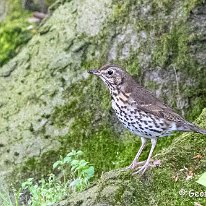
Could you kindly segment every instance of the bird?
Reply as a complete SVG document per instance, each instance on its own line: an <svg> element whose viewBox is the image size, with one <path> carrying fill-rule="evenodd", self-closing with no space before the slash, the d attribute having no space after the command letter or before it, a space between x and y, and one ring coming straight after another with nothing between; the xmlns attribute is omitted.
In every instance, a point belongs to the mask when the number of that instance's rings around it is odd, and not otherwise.
<svg viewBox="0 0 206 206"><path fill-rule="evenodd" d="M98 76L106 85L109 89L112 99L112 107L114 110L119 121L134 134L141 138L141 145L134 159L128 168L134 170L138 167L138 170L132 174L139 174L143 175L150 165L150 161L158 139L162 137L171 135L174 131L191 132L206 134L206 130L200 128L192 123L186 121L183 117L178 114L171 108L165 104L159 99L151 92L136 82L134 79L126 70L119 66L114 64L106 64L101 67L97 69L89 70L88 73ZM139 162L139 158L146 144L147 140L151 140L151 148L148 156L146 160L147 161ZM139 165L142 165L139 170Z"/></svg>

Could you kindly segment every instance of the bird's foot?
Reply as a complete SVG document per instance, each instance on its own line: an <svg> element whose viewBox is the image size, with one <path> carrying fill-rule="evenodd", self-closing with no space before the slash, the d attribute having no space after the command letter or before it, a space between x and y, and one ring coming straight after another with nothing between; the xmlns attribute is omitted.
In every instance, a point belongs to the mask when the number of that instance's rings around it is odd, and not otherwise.
<svg viewBox="0 0 206 206"><path fill-rule="evenodd" d="M132 175L139 174L143 175L147 169L150 165L149 163L145 163L140 169L133 173L132 174Z"/></svg>
<svg viewBox="0 0 206 206"><path fill-rule="evenodd" d="M138 162L134 161L130 164L132 165L130 165L125 169L136 169L134 168L139 167L145 164L146 161L144 161Z"/></svg>
<svg viewBox="0 0 206 206"><path fill-rule="evenodd" d="M155 167L160 166L161 163L160 160L153 160L153 161L146 163L148 162L144 161L145 163L141 168L133 173L133 175L138 174L139 174L143 175L148 168L151 167Z"/></svg>

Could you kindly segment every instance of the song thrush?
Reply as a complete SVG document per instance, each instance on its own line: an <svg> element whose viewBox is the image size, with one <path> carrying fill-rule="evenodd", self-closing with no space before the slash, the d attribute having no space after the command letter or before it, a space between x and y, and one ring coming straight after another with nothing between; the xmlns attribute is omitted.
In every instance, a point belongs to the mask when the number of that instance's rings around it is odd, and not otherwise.
<svg viewBox="0 0 206 206"><path fill-rule="evenodd" d="M99 76L108 87L112 97L112 107L115 111L118 118L123 124L126 127L132 132L140 137L142 142L140 147L133 161L129 167L130 169L134 169L138 165L140 165L138 161L140 155L145 146L147 139L150 139L152 144L148 157L144 164L136 173L144 173L149 165L150 159L159 137L168 136L174 131L195 132L199 133L206 134L206 130L204 130L185 120L179 115L173 111L170 107L167 106L158 99L150 92L135 82L135 80L124 70L116 65L108 64L103 66L99 69L89 71L89 73Z"/></svg>

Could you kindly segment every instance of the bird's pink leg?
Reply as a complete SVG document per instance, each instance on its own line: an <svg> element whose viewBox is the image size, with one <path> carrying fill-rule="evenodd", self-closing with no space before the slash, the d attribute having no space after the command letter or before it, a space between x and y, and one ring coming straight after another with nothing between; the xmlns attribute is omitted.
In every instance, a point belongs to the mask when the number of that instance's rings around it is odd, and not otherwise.
<svg viewBox="0 0 206 206"><path fill-rule="evenodd" d="M138 151L134 159L131 164L128 168L129 169L133 169L138 166L144 164L145 161L141 162L138 162L138 160L145 146L147 139L142 137L141 140L142 143L141 146Z"/></svg>
<svg viewBox="0 0 206 206"><path fill-rule="evenodd" d="M149 163L152 156L152 154L156 145L157 141L157 139L156 138L152 138L151 140L152 146L150 150L150 152L146 162L139 170L133 173L134 174L135 174L139 173L144 174L144 173L147 169L149 167Z"/></svg>

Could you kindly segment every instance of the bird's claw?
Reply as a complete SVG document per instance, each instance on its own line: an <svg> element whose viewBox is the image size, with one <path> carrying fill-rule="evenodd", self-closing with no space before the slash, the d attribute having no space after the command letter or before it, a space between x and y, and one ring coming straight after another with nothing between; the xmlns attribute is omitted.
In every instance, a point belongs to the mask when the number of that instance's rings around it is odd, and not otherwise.
<svg viewBox="0 0 206 206"><path fill-rule="evenodd" d="M129 166L125 169L134 169L141 166L145 164L146 161L137 162L133 161L130 166Z"/></svg>
<svg viewBox="0 0 206 206"><path fill-rule="evenodd" d="M150 164L144 164L140 169L135 172L132 173L132 175L139 174L143 175L147 169L147 168L151 166Z"/></svg>
<svg viewBox="0 0 206 206"><path fill-rule="evenodd" d="M161 165L161 161L159 160L152 160L148 163L145 162L147 161L138 162L141 164L136 164L134 168L130 168L130 167L132 164L127 168L129 169L133 169L137 168L138 170L134 172L132 173L133 175L138 174L139 174L143 175L148 168L151 167L157 167ZM140 166L142 165L143 163L143 166L139 169L138 168L140 167L137 167L137 165Z"/></svg>

